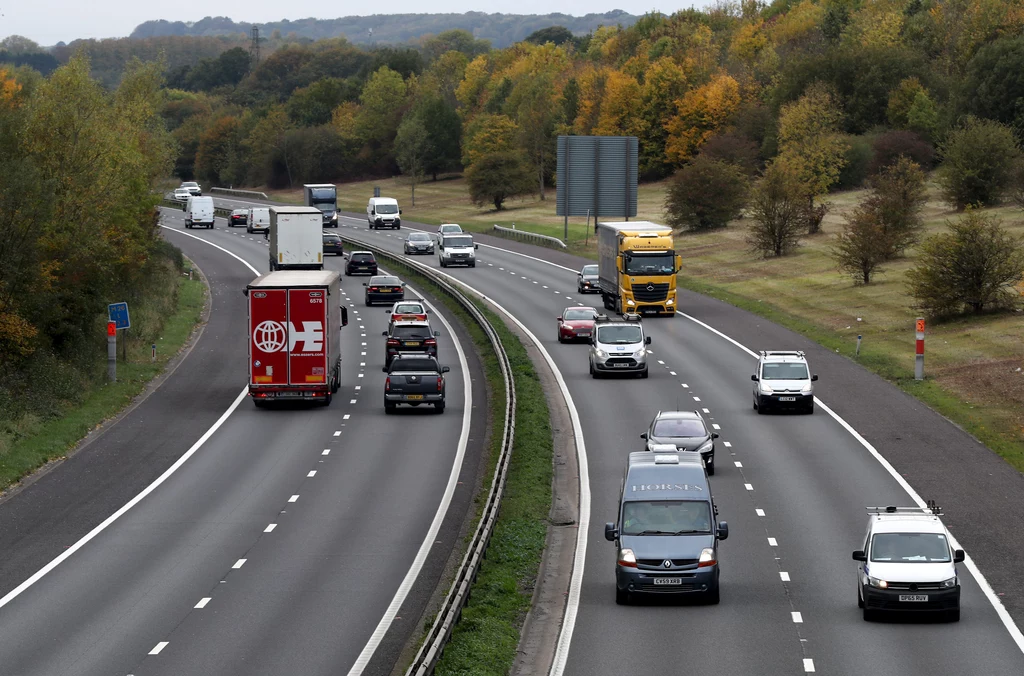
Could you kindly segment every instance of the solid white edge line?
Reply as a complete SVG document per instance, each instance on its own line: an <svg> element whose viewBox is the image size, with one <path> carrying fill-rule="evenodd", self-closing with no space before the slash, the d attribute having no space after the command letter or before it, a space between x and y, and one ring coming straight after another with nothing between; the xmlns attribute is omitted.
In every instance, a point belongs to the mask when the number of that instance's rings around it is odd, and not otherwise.
<svg viewBox="0 0 1024 676"><path fill-rule="evenodd" d="M464 387L464 408L462 426L455 457L446 487L439 506L409 570L402 581L391 602L352 667L348 672L349 676L357 676L363 673L386 634L411 590L424 564L449 508L457 484L466 450L470 428L472 405L472 384L467 360L461 344L451 324L432 304L426 304L433 309L433 313L445 326L455 345L463 375Z"/></svg>

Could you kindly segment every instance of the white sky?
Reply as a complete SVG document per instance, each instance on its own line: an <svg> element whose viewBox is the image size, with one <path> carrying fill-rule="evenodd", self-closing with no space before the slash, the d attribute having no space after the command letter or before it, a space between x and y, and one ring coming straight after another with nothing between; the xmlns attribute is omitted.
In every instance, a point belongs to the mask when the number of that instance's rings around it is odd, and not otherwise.
<svg viewBox="0 0 1024 676"><path fill-rule="evenodd" d="M236 21L268 22L284 19L296 20L309 17L326 18L369 14L364 3L328 3L310 0L291 0L286 3L268 0L208 0L200 2L181 0L161 4L135 0L7 0L0 0L0 39L12 34L23 35L44 46L84 38L125 37L139 24L148 20L197 21L207 16L226 16ZM443 0L425 5L421 0L393 0L387 4L387 13L432 13L482 11L490 13L539 14L558 12L576 16L619 9L635 14L641 14L652 9L653 3L640 6L621 0ZM707 4L707 0L675 0L657 8L667 13L683 7Z"/></svg>

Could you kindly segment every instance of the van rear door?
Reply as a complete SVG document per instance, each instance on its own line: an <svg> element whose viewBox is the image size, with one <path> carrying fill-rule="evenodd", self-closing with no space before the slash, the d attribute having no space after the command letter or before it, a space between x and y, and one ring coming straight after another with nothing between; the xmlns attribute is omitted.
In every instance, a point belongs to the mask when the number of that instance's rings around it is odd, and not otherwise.
<svg viewBox="0 0 1024 676"><path fill-rule="evenodd" d="M248 295L249 305L250 338L249 343L250 385L261 386L286 385L288 381L288 338L287 291L283 289L252 289Z"/></svg>
<svg viewBox="0 0 1024 676"><path fill-rule="evenodd" d="M328 383L328 366L327 362L329 333L326 329L325 321L328 297L325 289L289 289L288 294L290 333L288 359L289 369L289 385L312 385Z"/></svg>

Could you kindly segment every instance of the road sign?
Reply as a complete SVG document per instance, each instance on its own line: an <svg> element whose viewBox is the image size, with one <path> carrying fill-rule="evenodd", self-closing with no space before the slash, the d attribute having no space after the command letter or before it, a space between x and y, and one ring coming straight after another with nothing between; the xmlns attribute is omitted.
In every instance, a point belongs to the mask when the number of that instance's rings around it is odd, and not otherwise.
<svg viewBox="0 0 1024 676"><path fill-rule="evenodd" d="M108 305L108 311L109 321L114 322L117 330L130 329L130 322L128 306L126 302L113 303Z"/></svg>

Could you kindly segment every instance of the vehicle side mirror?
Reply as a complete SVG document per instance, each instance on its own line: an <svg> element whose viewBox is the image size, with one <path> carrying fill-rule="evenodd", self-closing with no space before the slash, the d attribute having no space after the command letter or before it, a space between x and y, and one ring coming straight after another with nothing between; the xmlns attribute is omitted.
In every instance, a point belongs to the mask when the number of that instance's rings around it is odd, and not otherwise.
<svg viewBox="0 0 1024 676"><path fill-rule="evenodd" d="M388 332L386 330L381 332L381 335L386 337L388 334Z"/></svg>
<svg viewBox="0 0 1024 676"><path fill-rule="evenodd" d="M392 312L392 310L391 309L387 309L384 311L388 314L391 314Z"/></svg>
<svg viewBox="0 0 1024 676"><path fill-rule="evenodd" d="M348 314L347 307L343 305L344 306L340 306L341 313L342 327L347 326L348 322Z"/></svg>
<svg viewBox="0 0 1024 676"><path fill-rule="evenodd" d="M964 550L958 550L960 549L954 551L954 563L960 563L965 561L966 555Z"/></svg>
<svg viewBox="0 0 1024 676"><path fill-rule="evenodd" d="M477 250L479 249L479 245L478 244L474 244L474 249Z"/></svg>
<svg viewBox="0 0 1024 676"><path fill-rule="evenodd" d="M646 336L644 341L645 345L651 345L652 343L652 337L648 336Z"/></svg>
<svg viewBox="0 0 1024 676"><path fill-rule="evenodd" d="M719 433L715 432L711 434L712 438L712 439L716 439L720 437Z"/></svg>
<svg viewBox="0 0 1024 676"><path fill-rule="evenodd" d="M856 561L862 561L862 562L867 560L866 552L862 550L857 550L852 552L852 559Z"/></svg>
<svg viewBox="0 0 1024 676"><path fill-rule="evenodd" d="M450 367L448 366L444 366L440 369L442 373L446 373L450 372Z"/></svg>
<svg viewBox="0 0 1024 676"><path fill-rule="evenodd" d="M757 382L759 379L757 375L756 374L752 374L751 376L751 380L755 382Z"/></svg>
<svg viewBox="0 0 1024 676"><path fill-rule="evenodd" d="M717 536L719 540L723 540L727 539L729 534L729 530L727 522L722 521L718 525L717 532Z"/></svg>
<svg viewBox="0 0 1024 676"><path fill-rule="evenodd" d="M648 439L648 434L645 432L640 435L640 438L646 440Z"/></svg>
<svg viewBox="0 0 1024 676"><path fill-rule="evenodd" d="M555 319L560 322L563 321L563 317L561 316L559 316Z"/></svg>
<svg viewBox="0 0 1024 676"><path fill-rule="evenodd" d="M813 374L811 378L812 382L818 380L818 376L817 374Z"/></svg>
<svg viewBox="0 0 1024 676"><path fill-rule="evenodd" d="M386 366L382 367L382 372L388 372L388 368L389 367Z"/></svg>
<svg viewBox="0 0 1024 676"><path fill-rule="evenodd" d="M368 285L365 281L364 283L363 281L362 286L367 287Z"/></svg>
<svg viewBox="0 0 1024 676"><path fill-rule="evenodd" d="M440 337L441 335L442 334L438 331L434 331L433 334L436 337Z"/></svg>
<svg viewBox="0 0 1024 676"><path fill-rule="evenodd" d="M614 523L609 522L605 524L605 536L606 540L610 541L614 541L618 536L618 531Z"/></svg>
<svg viewBox="0 0 1024 676"><path fill-rule="evenodd" d="M400 207L399 212L400 216L403 212L403 211Z"/></svg>

